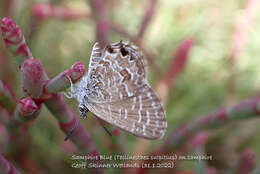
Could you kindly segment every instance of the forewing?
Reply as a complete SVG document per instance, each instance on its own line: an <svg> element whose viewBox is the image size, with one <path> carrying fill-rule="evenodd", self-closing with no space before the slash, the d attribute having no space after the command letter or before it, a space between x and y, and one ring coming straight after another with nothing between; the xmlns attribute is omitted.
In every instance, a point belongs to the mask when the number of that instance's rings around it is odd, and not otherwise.
<svg viewBox="0 0 260 174"><path fill-rule="evenodd" d="M102 51L100 46L98 42L96 42L93 47L92 50L91 56L90 57L88 71L88 76L90 72L94 70L93 69L97 64L100 60L102 56Z"/></svg>
<svg viewBox="0 0 260 174"><path fill-rule="evenodd" d="M104 104L91 103L87 104L88 109L92 112L98 117L119 128L136 136L141 137L148 139L157 139L163 136L167 127L167 123L166 119L165 112L160 101L158 97L151 87L147 83L138 90L134 96L130 97L119 102L112 102Z"/></svg>
<svg viewBox="0 0 260 174"><path fill-rule="evenodd" d="M107 46L103 51L102 56L92 69L90 70L89 75L90 79L95 82L90 88L95 90L96 95L91 96L90 100L96 103L102 103L107 101L112 102L120 101L126 99L135 95L136 91L146 83L145 71L143 57L136 46L121 42L120 42Z"/></svg>

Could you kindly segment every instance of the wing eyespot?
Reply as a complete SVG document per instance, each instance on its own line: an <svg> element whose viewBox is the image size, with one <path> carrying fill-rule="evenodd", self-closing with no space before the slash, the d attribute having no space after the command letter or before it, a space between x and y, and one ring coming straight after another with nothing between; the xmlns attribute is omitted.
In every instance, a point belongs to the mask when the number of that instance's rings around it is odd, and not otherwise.
<svg viewBox="0 0 260 174"><path fill-rule="evenodd" d="M110 54L114 53L114 50L109 44L106 48L106 49Z"/></svg>
<svg viewBox="0 0 260 174"><path fill-rule="evenodd" d="M120 51L123 57L127 56L129 53L123 46L121 49L120 47Z"/></svg>

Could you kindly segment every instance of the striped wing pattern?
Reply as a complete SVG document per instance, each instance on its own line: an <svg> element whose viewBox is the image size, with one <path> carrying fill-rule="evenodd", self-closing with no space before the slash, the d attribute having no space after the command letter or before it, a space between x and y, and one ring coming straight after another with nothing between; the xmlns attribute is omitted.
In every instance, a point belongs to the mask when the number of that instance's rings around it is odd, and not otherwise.
<svg viewBox="0 0 260 174"><path fill-rule="evenodd" d="M102 57L102 51L100 46L98 42L96 42L93 47L92 50L92 52L90 58L89 65L88 69L89 67L88 76L91 71L96 65L100 60Z"/></svg>
<svg viewBox="0 0 260 174"><path fill-rule="evenodd" d="M106 104L89 103L87 106L91 112L93 112L95 115L109 123L123 130L136 136L148 139L157 139L163 136L167 127L167 123L164 110L158 97L149 85L146 84L136 95L123 100L122 101L106 103Z"/></svg>
<svg viewBox="0 0 260 174"><path fill-rule="evenodd" d="M88 109L98 117L119 128L136 136L148 139L157 139L163 136L167 127L166 115L158 96L149 85L147 82L145 68L142 54L135 45L131 45L121 41L116 43L112 44L101 50L98 43L94 45L89 66L89 71L87 77L87 82L82 83L80 87L85 89L87 94L84 96L84 100L78 101L84 104Z"/></svg>

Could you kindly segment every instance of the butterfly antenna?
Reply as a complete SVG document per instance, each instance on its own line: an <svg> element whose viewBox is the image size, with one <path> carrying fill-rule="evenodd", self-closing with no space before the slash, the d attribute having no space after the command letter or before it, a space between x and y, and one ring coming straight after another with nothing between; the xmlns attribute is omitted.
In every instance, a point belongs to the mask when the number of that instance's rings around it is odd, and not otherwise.
<svg viewBox="0 0 260 174"><path fill-rule="evenodd" d="M71 136L78 126L80 121L79 122L78 118L74 126L67 135L64 139L64 141L67 141Z"/></svg>
<svg viewBox="0 0 260 174"><path fill-rule="evenodd" d="M107 133L109 135L112 137L112 135L109 131L104 125L104 124L103 120L102 120L97 117L96 117L100 124L104 129Z"/></svg>

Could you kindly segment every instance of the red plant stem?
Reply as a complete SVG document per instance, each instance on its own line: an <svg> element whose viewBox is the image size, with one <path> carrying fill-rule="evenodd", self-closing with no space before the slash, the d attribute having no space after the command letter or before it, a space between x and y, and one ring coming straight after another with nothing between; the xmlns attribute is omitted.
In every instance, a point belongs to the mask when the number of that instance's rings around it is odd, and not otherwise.
<svg viewBox="0 0 260 174"><path fill-rule="evenodd" d="M37 105L43 101L47 107L53 114L58 121L61 129L67 134L71 131L75 124L75 123L79 121L73 112L69 108L62 98L60 94L53 94L46 99L40 98L34 98L34 100ZM45 84L44 83L43 79L48 78L42 68L39 61L37 59L33 59L31 55L23 54L23 59L26 60L21 69L22 69L25 78L32 76L32 82L28 81L31 79L26 79L23 83L31 83L31 84L35 83L40 86ZM73 133L71 139L80 150L91 153L93 155L97 155L99 154L97 150L95 145L81 124L79 122L77 129ZM11 39L13 41L19 39L17 38L24 40L23 34L15 22L7 18L3 18L1 25L1 30L3 35L5 39L5 43L8 44ZM103 173L103 168L95 169L95 173ZM28 92L31 92L29 85L23 84L27 88L25 89L30 89ZM30 53L30 51L24 41L25 48L27 48L27 52ZM30 67L32 68L36 68L35 71L30 72ZM39 87L40 90L36 90L35 94L39 91L43 91L41 87ZM38 97L39 95L34 95L34 97ZM16 42L20 44L20 40ZM72 73L73 78L75 74ZM38 76L40 78L34 78ZM35 67L30 66L35 65Z"/></svg>
<svg viewBox="0 0 260 174"><path fill-rule="evenodd" d="M94 18L96 22L96 37L98 42L100 43L101 47L105 47L109 42L108 38L109 34L109 23L107 17L107 12L106 1L104 0L90 0L90 4L91 4L94 16Z"/></svg>
<svg viewBox="0 0 260 174"><path fill-rule="evenodd" d="M218 171L217 170L215 167L210 166L207 168L207 172L205 173L210 174L223 174Z"/></svg>
<svg viewBox="0 0 260 174"><path fill-rule="evenodd" d="M61 73L57 76L51 80L47 83L46 88L45 90L50 93L57 93L66 89L71 86L71 84L70 79L73 83L79 80L85 73L85 67L83 63L81 62L76 62L72 67L65 71Z"/></svg>
<svg viewBox="0 0 260 174"><path fill-rule="evenodd" d="M178 147L184 143L192 136L197 132L205 129L217 127L225 125L229 122L234 121L260 117L259 116L260 114L260 97L256 97L258 98L254 98L246 100L245 100L234 106L229 108L221 108L210 114L205 116L200 117L199 119L192 122L190 124L184 125L177 129L172 131L161 148L165 151L168 151Z"/></svg>
<svg viewBox="0 0 260 174"><path fill-rule="evenodd" d="M17 99L10 87L6 84L1 81L0 82L0 106L4 107L10 114L14 111L16 105Z"/></svg>
<svg viewBox="0 0 260 174"><path fill-rule="evenodd" d="M138 43L138 38L135 36L131 34L124 29L123 30L122 26L120 26L117 24L110 23L110 29L115 32L118 33L123 36L127 38L131 41L135 43Z"/></svg>
<svg viewBox="0 0 260 174"><path fill-rule="evenodd" d="M187 147L190 152L191 153L195 155L204 155L204 148L209 138L209 134L206 132L200 132L192 138L188 143L188 146L186 147L185 145L184 149L178 149L178 151L174 152L174 155L178 156L181 155L186 155L187 153ZM163 155L166 154L168 155L173 153L173 151L169 152L170 153L165 153L163 148L161 148L155 150L148 155L149 156ZM198 169L203 169L204 171L209 170L204 162L200 163L201 162L197 163L199 160L195 160L194 163L195 163L195 167L198 167ZM147 169L139 168L138 170L137 168L135 173L141 174L144 174L149 173L149 169ZM140 165L142 164L140 163L150 163L152 166L152 163L155 163L155 160L148 160L144 161L139 161ZM177 166L182 161L177 158L175 162L174 160L174 165ZM173 168L169 168L169 173L172 173ZM197 173L199 174L199 172L194 172ZM157 161L158 163L161 161Z"/></svg>
<svg viewBox="0 0 260 174"><path fill-rule="evenodd" d="M204 148L204 147L207 142L209 138L209 134L206 132L199 132L198 134L193 137L190 143L191 150L192 148L193 150L196 149Z"/></svg>
<svg viewBox="0 0 260 174"><path fill-rule="evenodd" d="M56 18L64 20L72 20L77 19L86 18L90 17L90 13L85 11L79 12L72 9L67 8L63 7L55 6L55 5L39 3L35 3L32 8L32 12L34 16L41 19L48 18Z"/></svg>
<svg viewBox="0 0 260 174"><path fill-rule="evenodd" d="M163 79L158 82L156 88L164 104L165 105L166 105L168 97L168 94L178 76L185 67L186 64L188 60L189 56L188 56L190 52L193 45L193 40L192 38L188 38L182 41L177 49L177 51L173 53L172 60L169 67L164 76Z"/></svg>
<svg viewBox="0 0 260 174"><path fill-rule="evenodd" d="M33 99L26 97L27 98L22 98L19 102L16 108L16 110L14 114L14 119L18 122L22 123L23 122L30 121L36 118L39 113L41 106L37 106Z"/></svg>
<svg viewBox="0 0 260 174"><path fill-rule="evenodd" d="M33 59L29 59L25 60L21 67L21 74L22 88L25 95L36 99L41 97L43 93L44 82L47 78L42 66L42 65L38 59L37 59L31 58Z"/></svg>
<svg viewBox="0 0 260 174"><path fill-rule="evenodd" d="M149 3L149 4L146 10L142 21L140 27L139 31L137 35L137 37L139 41L140 42L143 38L145 31L147 28L151 20L154 15L156 6L157 4L157 0L150 0Z"/></svg>
<svg viewBox="0 0 260 174"><path fill-rule="evenodd" d="M52 98L46 100L45 103L49 110L51 111L58 121L60 126L63 131L67 134L71 131L76 122L79 121L77 116L71 111L67 105L63 100L61 95L59 94L53 94ZM91 152L96 151L96 148L93 142L90 138L90 137L86 132L81 130L84 129L80 123L71 138L80 148L86 152Z"/></svg>
<svg viewBox="0 0 260 174"><path fill-rule="evenodd" d="M2 8L3 10L3 16L10 16L12 11L13 4L15 4L15 0L7 0L2 3L4 3L4 7Z"/></svg>
<svg viewBox="0 0 260 174"><path fill-rule="evenodd" d="M172 60L170 64L170 66L166 74L165 81L167 81L167 85L170 86L171 86L174 81L180 73L184 68L187 62L189 54L193 45L193 39L191 38L187 38L183 40L178 47L176 52L174 54L173 52Z"/></svg>
<svg viewBox="0 0 260 174"><path fill-rule="evenodd" d="M250 149L246 149L242 154L238 162L236 172L234 173L239 174L249 174L255 169L256 165L256 154L252 151Z"/></svg>
<svg viewBox="0 0 260 174"><path fill-rule="evenodd" d="M60 94L53 94L51 98L46 100L45 103L46 106L55 117L57 120L62 131L67 135L69 134L76 124L79 124L73 132L72 136L70 136L70 140L77 146L79 150L92 155L99 155L99 153L94 143L89 135L80 123L78 117L71 111L66 103L65 103ZM94 171L96 173L103 173L103 168L99 168Z"/></svg>
<svg viewBox="0 0 260 174"><path fill-rule="evenodd" d="M5 44L9 51L14 54L15 58L15 59L20 66L26 58L33 58L31 53L27 45L26 45L24 37L22 32L18 26L13 20L6 17L1 20L1 33Z"/></svg>
<svg viewBox="0 0 260 174"><path fill-rule="evenodd" d="M2 120L5 125L5 126L9 132L10 133L14 135L18 133L21 129L22 127L26 128L28 125L22 123L24 123L29 122L37 117L40 111L41 107L41 105L37 106L34 101L34 100L28 97L24 98L23 98L19 101L13 114L9 114L4 108L1 113L2 117ZM22 132L27 134L27 132L21 131L22 134Z"/></svg>
<svg viewBox="0 0 260 174"><path fill-rule="evenodd" d="M0 154L0 173L3 174L20 174L20 172L18 172L16 168L7 160Z"/></svg>
<svg viewBox="0 0 260 174"><path fill-rule="evenodd" d="M200 132L192 138L189 144L190 150L191 150L193 155L196 156L201 156L205 155L205 151L204 147L209 138L209 134L206 132ZM192 162L194 162L195 170L197 174L204 173L206 173L208 169L207 164L207 162L203 160L196 160Z"/></svg>

